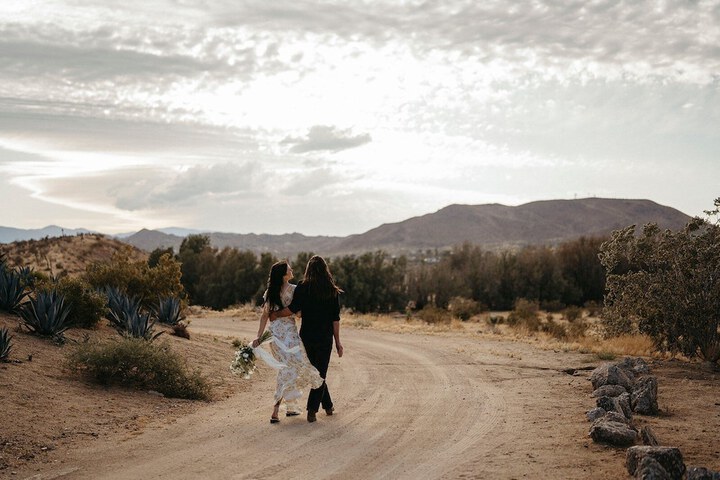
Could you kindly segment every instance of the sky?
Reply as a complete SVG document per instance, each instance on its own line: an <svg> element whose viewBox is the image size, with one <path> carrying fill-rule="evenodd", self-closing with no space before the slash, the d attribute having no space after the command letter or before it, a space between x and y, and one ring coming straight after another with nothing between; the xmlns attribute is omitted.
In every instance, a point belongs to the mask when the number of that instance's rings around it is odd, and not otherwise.
<svg viewBox="0 0 720 480"><path fill-rule="evenodd" d="M540 1L282 0L1 0L0 5L0 207L0 226L36 229L50 224L115 233L174 226L211 231L345 236L434 211L451 204L519 204L539 200L593 197L644 198L699 216L720 196L720 1Z"/></svg>

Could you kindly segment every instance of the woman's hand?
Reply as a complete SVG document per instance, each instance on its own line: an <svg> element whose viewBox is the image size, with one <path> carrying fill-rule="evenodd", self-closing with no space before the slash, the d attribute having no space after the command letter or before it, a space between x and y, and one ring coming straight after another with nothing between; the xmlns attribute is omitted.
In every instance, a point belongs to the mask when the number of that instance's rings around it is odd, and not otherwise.
<svg viewBox="0 0 720 480"><path fill-rule="evenodd" d="M257 348L259 345L259 338L257 338L253 340L251 344L252 348Z"/></svg>
<svg viewBox="0 0 720 480"><path fill-rule="evenodd" d="M342 344L336 342L336 348L338 356L341 357L343 356L343 352L344 350Z"/></svg>

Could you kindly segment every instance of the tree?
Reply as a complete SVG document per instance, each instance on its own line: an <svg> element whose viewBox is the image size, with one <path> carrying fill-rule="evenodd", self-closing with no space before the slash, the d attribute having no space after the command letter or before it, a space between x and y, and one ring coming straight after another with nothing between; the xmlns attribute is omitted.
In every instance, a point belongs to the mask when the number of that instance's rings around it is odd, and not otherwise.
<svg viewBox="0 0 720 480"><path fill-rule="evenodd" d="M606 324L611 333L636 330L650 336L659 350L683 354L690 358L698 356L707 361L717 363L720 358L720 223L695 217L679 232L662 231L654 224L646 225L639 236L635 236L635 227L631 226L613 233L612 238L601 246L600 260L607 271ZM715 202L715 210L708 212L711 217L720 214L720 197Z"/></svg>

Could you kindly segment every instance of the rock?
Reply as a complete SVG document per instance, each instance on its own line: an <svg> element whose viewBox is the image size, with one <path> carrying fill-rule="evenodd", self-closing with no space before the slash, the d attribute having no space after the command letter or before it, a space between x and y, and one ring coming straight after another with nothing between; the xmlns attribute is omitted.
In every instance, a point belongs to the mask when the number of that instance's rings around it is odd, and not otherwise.
<svg viewBox="0 0 720 480"><path fill-rule="evenodd" d="M618 385L604 385L593 391L591 395L593 397L600 397L604 396L611 397L616 397L624 393L628 393L624 386Z"/></svg>
<svg viewBox="0 0 720 480"><path fill-rule="evenodd" d="M604 417L605 419L609 421L613 421L623 423L630 424L630 420L621 413L616 412L614 411L610 411L612 412L607 412Z"/></svg>
<svg viewBox="0 0 720 480"><path fill-rule="evenodd" d="M617 397L611 397L605 396L601 397L596 400L596 406L604 409L609 412L617 412L624 416L628 419L632 418L632 411L630 407L630 397L628 393L625 393Z"/></svg>
<svg viewBox="0 0 720 480"><path fill-rule="evenodd" d="M619 367L635 376L645 375L650 373L650 369L644 359L637 357L625 357L622 362L615 364Z"/></svg>
<svg viewBox="0 0 720 480"><path fill-rule="evenodd" d="M596 407L591 410L589 410L586 414L587 419L591 422L593 422L598 419L603 417L607 413L606 410L600 407Z"/></svg>
<svg viewBox="0 0 720 480"><path fill-rule="evenodd" d="M631 397L631 403L632 411L640 414L649 415L656 415L659 410L658 408L657 395L658 384L656 376L646 376L638 379L633 387Z"/></svg>
<svg viewBox="0 0 720 480"><path fill-rule="evenodd" d="M626 466L628 471L631 475L635 476L644 457L649 456L656 460L666 471L672 479L682 480L686 469L679 449L674 447L646 446L631 446L626 453Z"/></svg>
<svg viewBox="0 0 720 480"><path fill-rule="evenodd" d="M629 424L621 422L608 420L604 417L594 421L589 433L594 442L606 443L615 446L623 447L633 445L637 438L637 433Z"/></svg>
<svg viewBox="0 0 720 480"><path fill-rule="evenodd" d="M687 470L687 480L720 480L720 472L715 472L706 468L702 467L689 467Z"/></svg>
<svg viewBox="0 0 720 480"><path fill-rule="evenodd" d="M658 440L650 426L645 426L640 429L640 434L644 445L653 446L659 446L660 444L659 440Z"/></svg>
<svg viewBox="0 0 720 480"><path fill-rule="evenodd" d="M659 462L649 455L642 458L634 477L639 480L673 480L672 478Z"/></svg>
<svg viewBox="0 0 720 480"><path fill-rule="evenodd" d="M594 391L605 385L619 385L625 387L626 390L630 390L634 382L634 377L631 377L628 371L624 370L616 365L610 364L603 364L595 369L592 373L590 378Z"/></svg>

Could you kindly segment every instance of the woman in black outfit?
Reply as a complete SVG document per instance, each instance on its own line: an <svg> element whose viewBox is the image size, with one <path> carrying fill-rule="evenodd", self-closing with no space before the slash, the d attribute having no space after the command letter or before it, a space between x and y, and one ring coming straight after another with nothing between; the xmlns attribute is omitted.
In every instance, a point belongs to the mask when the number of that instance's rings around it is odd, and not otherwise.
<svg viewBox="0 0 720 480"><path fill-rule="evenodd" d="M327 265L321 256L313 256L308 262L303 279L296 287L292 302L287 308L270 314L272 320L302 311L302 322L299 334L303 342L309 361L319 372L321 377L325 380L334 341L339 358L343 356L343 348L340 340L339 331L340 309L338 295L343 292L335 283ZM307 406L307 422L316 422L316 414L321 405L328 415L333 415L334 407L327 385L324 381L321 386L310 391Z"/></svg>

